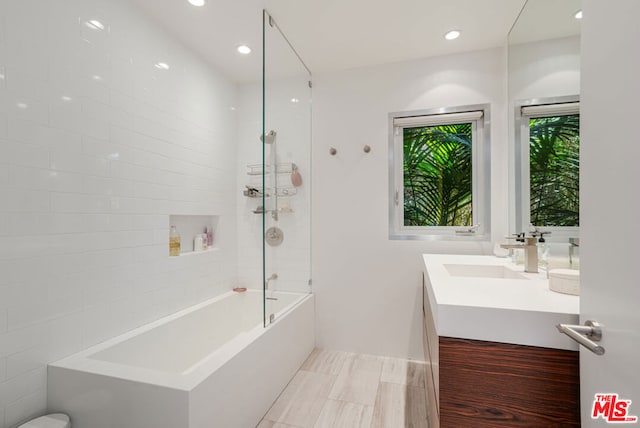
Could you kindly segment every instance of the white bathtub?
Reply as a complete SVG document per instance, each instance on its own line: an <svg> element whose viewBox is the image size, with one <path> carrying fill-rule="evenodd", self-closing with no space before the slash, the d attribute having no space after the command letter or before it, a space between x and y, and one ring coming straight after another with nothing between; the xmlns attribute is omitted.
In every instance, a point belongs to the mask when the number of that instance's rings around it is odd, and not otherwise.
<svg viewBox="0 0 640 428"><path fill-rule="evenodd" d="M71 416L73 428L250 428L256 425L314 347L313 296L294 293L275 292L268 302L275 316L275 322L265 329L262 324L262 292L249 290L245 293L230 292L144 326L49 365L47 394L48 410L65 412Z"/></svg>

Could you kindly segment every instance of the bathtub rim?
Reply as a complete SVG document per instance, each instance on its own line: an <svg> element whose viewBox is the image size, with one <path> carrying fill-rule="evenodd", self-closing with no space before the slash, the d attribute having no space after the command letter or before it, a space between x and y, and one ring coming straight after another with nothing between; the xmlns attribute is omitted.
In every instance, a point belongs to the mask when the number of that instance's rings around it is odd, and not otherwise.
<svg viewBox="0 0 640 428"><path fill-rule="evenodd" d="M300 293L283 291L278 293L299 295L298 299L280 311L274 322L264 327L262 322L249 331L242 332L219 348L181 373L159 371L142 367L128 365L90 358L94 354L158 327L238 293L231 290L224 293L126 332L54 362L48 364L48 366L130 381L174 389L189 392L199 385L206 377L224 365L243 349L269 329L275 326L290 313L307 302L313 297L313 293ZM262 289L247 289L248 293L263 293Z"/></svg>

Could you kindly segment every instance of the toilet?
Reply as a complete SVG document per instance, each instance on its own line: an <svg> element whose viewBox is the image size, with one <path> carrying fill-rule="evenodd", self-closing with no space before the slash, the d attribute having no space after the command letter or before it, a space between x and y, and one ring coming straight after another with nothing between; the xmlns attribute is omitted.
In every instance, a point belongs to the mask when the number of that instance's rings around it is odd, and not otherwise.
<svg viewBox="0 0 640 428"><path fill-rule="evenodd" d="M18 428L70 428L71 426L69 418L66 414L60 413L55 413L39 417L19 426Z"/></svg>

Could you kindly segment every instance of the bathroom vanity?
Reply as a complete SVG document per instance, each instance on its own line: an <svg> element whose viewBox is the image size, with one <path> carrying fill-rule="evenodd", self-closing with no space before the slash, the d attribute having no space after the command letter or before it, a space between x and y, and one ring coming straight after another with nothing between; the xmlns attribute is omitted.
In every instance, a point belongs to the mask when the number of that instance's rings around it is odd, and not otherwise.
<svg viewBox="0 0 640 428"><path fill-rule="evenodd" d="M545 273L526 274L521 266L511 265L510 260L489 256L445 255L424 255L423 288L424 333L423 341L427 371L428 405L431 426L513 427L580 426L579 387L579 361L576 343L559 334L555 326L560 323L579 324L579 297L550 292Z"/></svg>

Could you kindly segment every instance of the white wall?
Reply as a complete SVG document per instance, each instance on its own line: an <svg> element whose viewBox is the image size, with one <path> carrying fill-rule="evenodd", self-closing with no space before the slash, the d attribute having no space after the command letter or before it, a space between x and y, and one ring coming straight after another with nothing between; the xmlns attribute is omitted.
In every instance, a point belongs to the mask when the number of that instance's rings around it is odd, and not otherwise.
<svg viewBox="0 0 640 428"><path fill-rule="evenodd" d="M483 103L491 103L492 191L492 239L501 238L507 229L507 173L505 104L506 96L506 65L503 48L484 51L324 74L314 76L313 105L313 272L317 306L317 345L321 347L389 356L422 359L421 253L460 253L475 254L491 251L491 243L440 241L394 241L388 239L388 112ZM337 156L329 156L329 147L336 147ZM371 153L365 154L362 149L367 144L372 147Z"/></svg>
<svg viewBox="0 0 640 428"><path fill-rule="evenodd" d="M236 201L234 123L235 88L147 20L125 0L71 0L60 3L41 0L0 0L0 427L10 427L45 410L46 363L226 290L235 274ZM170 213L220 215L215 243L221 250L201 255L168 259L168 233ZM86 19L98 19L107 26L102 32L84 26ZM153 65L160 60L170 64L170 70L159 70ZM182 237L187 246L191 237Z"/></svg>
<svg viewBox="0 0 640 428"><path fill-rule="evenodd" d="M509 82L508 84L509 98L512 102L526 99L578 95L580 91L580 36L553 39L530 43L510 45L508 51Z"/></svg>

